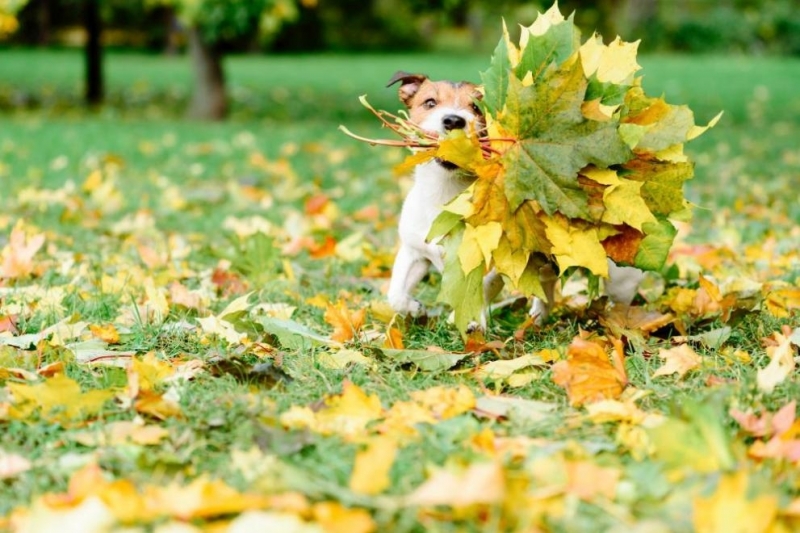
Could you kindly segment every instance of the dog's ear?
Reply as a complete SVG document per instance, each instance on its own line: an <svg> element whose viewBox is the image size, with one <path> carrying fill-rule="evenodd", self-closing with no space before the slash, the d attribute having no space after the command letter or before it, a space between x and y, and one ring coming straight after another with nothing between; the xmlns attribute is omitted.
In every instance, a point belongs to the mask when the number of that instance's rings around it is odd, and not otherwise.
<svg viewBox="0 0 800 533"><path fill-rule="evenodd" d="M398 82L402 82L398 92L399 97L402 102L408 106L411 99L419 89L423 82L429 78L423 74L413 74L402 71L397 71L388 82L387 87L390 87Z"/></svg>

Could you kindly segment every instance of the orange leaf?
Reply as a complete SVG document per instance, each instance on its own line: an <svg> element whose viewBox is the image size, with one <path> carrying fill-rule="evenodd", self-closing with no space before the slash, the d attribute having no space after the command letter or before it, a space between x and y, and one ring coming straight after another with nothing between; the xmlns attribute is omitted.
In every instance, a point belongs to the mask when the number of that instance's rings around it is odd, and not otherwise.
<svg viewBox="0 0 800 533"><path fill-rule="evenodd" d="M391 326L387 331L386 336L386 340L384 344L385 348L396 349L404 349L403 337L403 333L398 329Z"/></svg>
<svg viewBox="0 0 800 533"><path fill-rule="evenodd" d="M366 313L365 309L353 311L349 311L344 302L341 301L335 305L328 304L324 317L325 321L334 327L334 331L331 337L332 340L343 343L353 339L364 324Z"/></svg>
<svg viewBox="0 0 800 533"><path fill-rule="evenodd" d="M334 256L337 242L332 236L327 235L322 243L315 243L309 250L310 256L315 259L320 259L332 256Z"/></svg>
<svg viewBox="0 0 800 533"><path fill-rule="evenodd" d="M620 396L627 383L627 379L612 362L603 347L599 344L576 337L568 348L567 359L556 363L553 367L553 380L556 384L565 388L571 405L577 406L605 399L613 399ZM615 347L615 358L620 359L618 349Z"/></svg>
<svg viewBox="0 0 800 533"><path fill-rule="evenodd" d="M0 278L23 278L29 276L34 271L33 257L36 253L43 245L45 241L45 236L41 233L28 237L25 232L20 221L13 229L9 238L8 244L0 253Z"/></svg>
<svg viewBox="0 0 800 533"><path fill-rule="evenodd" d="M118 344L120 339L119 334L116 328L113 324L97 325L91 324L89 328L92 334L96 337L109 344Z"/></svg>

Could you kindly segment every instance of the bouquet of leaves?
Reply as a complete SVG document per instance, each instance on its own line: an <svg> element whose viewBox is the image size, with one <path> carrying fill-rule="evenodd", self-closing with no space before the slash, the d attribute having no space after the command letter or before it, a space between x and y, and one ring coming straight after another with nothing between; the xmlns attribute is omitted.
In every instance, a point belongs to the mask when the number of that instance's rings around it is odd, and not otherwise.
<svg viewBox="0 0 800 533"><path fill-rule="evenodd" d="M538 274L544 265L555 262L561 270L579 266L595 276L607 277L607 259L646 270L662 269L677 230L669 220L688 219L689 211L682 184L693 176L693 167L682 149L685 142L701 134L718 120L719 115L703 128L695 125L692 110L644 94L636 60L638 42L626 43L618 38L606 46L596 33L583 43L571 17L565 19L555 4L529 27L522 27L519 45L511 42L506 26L488 69L481 73L484 95L478 103L485 114L487 127L480 135L458 130L439 140L401 118L372 110L405 140L388 143L421 148L403 164L410 167L434 157L449 161L475 176L474 182L447 205L433 224L428 239L445 238L445 266L439 300L453 306L460 331L479 317L483 306L482 278L489 269L496 268L520 293L545 297Z"/></svg>

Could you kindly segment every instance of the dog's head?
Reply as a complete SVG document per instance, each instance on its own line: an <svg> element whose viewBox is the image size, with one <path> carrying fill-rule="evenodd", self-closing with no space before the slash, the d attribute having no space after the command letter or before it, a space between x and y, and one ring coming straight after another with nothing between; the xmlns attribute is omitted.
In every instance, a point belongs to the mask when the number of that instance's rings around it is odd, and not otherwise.
<svg viewBox="0 0 800 533"><path fill-rule="evenodd" d="M444 135L449 131L471 127L480 132L485 128L485 121L482 112L475 102L483 96L476 85L468 82L432 81L425 75L399 71L389 80L388 87L400 82L399 95L400 99L407 107L411 120L422 128Z"/></svg>

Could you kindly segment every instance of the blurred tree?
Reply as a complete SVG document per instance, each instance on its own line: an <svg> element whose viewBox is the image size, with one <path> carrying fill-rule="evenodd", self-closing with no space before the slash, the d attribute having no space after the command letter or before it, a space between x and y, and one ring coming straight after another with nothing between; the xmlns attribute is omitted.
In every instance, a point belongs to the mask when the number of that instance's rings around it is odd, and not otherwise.
<svg viewBox="0 0 800 533"><path fill-rule="evenodd" d="M284 22L295 18L297 14L296 0L151 0L151 3L173 5L181 22L186 26L190 55L195 75L194 91L189 110L190 117L211 120L220 120L227 115L227 99L223 60L224 54L231 49L239 47L259 37L266 38L272 37ZM316 4L315 0L303 0L303 5L312 6Z"/></svg>
<svg viewBox="0 0 800 533"><path fill-rule="evenodd" d="M18 28L19 24L16 16L19 10L27 4L28 0L0 0L0 40L14 33Z"/></svg>
<svg viewBox="0 0 800 533"><path fill-rule="evenodd" d="M104 97L104 85L102 51L102 24L100 0L84 0L83 4L84 16L84 25L86 33L85 56L85 99L88 105L95 106L101 104Z"/></svg>

